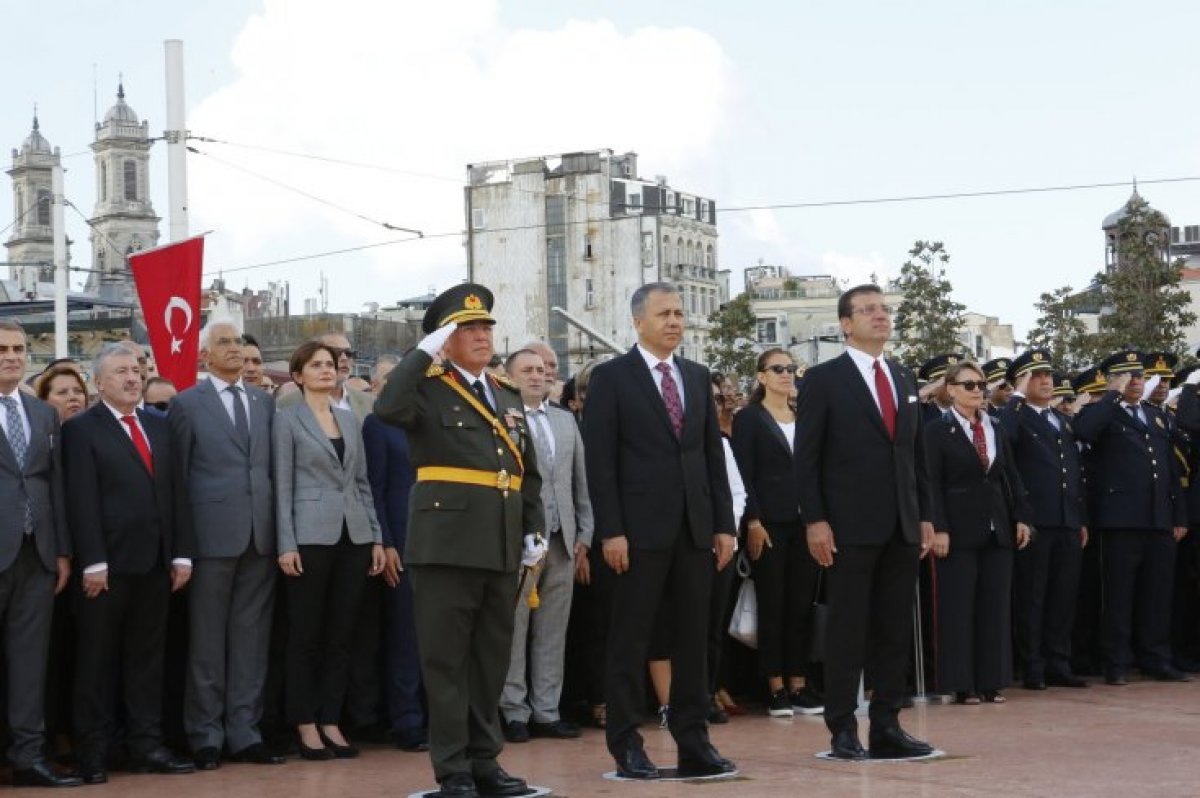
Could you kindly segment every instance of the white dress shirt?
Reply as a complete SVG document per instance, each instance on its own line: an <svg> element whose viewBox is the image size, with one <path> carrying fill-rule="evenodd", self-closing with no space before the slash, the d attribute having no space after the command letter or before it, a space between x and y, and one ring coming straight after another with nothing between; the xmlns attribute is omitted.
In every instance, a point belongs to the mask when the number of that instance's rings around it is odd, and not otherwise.
<svg viewBox="0 0 1200 798"><path fill-rule="evenodd" d="M636 348L645 361L657 388L662 394L662 381L663 375L657 367L659 363L666 363L671 369L677 387L681 408L686 411L684 396L684 385L681 371L673 356L665 360L661 360L649 352L638 343Z"/></svg>
<svg viewBox="0 0 1200 798"><path fill-rule="evenodd" d="M996 455L996 441L994 428L990 416L981 410L979 413L984 431L988 457L989 468L994 463ZM957 409L952 407L951 412L965 433L969 442L974 445L972 422L960 414Z"/></svg>
<svg viewBox="0 0 1200 798"><path fill-rule="evenodd" d="M882 414L882 409L877 391L874 366L877 361L891 388L894 401L894 406L899 413L900 404L891 372L883 356L874 357L848 344L845 351L848 353L860 372L877 406Z"/></svg>
<svg viewBox="0 0 1200 798"><path fill-rule="evenodd" d="M242 402L246 417L248 430L250 423L250 410L248 393L241 377L234 383L229 383L210 373L209 378L223 404L231 422L236 426L233 403L234 396L226 389L234 385L241 389L238 395Z"/></svg>
<svg viewBox="0 0 1200 798"><path fill-rule="evenodd" d="M494 412L497 407L496 399L488 379L487 380L483 371L478 375L472 374L468 371L457 364L451 362L451 364L466 380L468 388L472 391L472 395L475 395L473 387L474 382L481 381L484 387L484 391ZM345 396L347 403L348 403L348 396Z"/></svg>
<svg viewBox="0 0 1200 798"><path fill-rule="evenodd" d="M538 425L539 430L542 432L542 437L549 449L549 453L553 459L556 454L556 445L553 433L548 416L548 402L544 401L536 408L525 407L525 413L530 425Z"/></svg>

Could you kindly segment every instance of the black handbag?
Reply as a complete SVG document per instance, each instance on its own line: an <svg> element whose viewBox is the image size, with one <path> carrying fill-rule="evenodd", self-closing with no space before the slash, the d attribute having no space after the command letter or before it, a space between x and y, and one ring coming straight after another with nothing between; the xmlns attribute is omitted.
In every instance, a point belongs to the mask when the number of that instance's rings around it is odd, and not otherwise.
<svg viewBox="0 0 1200 798"><path fill-rule="evenodd" d="M826 654L826 640L828 627L829 607L822 599L821 592L824 569L819 570L809 621L809 662L824 662Z"/></svg>

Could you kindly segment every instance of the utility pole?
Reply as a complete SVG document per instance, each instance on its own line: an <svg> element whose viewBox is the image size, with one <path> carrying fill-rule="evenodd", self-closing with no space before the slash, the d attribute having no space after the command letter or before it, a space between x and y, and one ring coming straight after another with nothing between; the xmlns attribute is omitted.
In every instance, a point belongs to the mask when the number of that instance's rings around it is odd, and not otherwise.
<svg viewBox="0 0 1200 798"><path fill-rule="evenodd" d="M54 303L55 359L68 358L68 336L67 297L68 285L66 239L64 212L64 190L63 169L57 162L52 168L51 178L52 184L51 217L55 282Z"/></svg>
<svg viewBox="0 0 1200 798"><path fill-rule="evenodd" d="M183 41L175 39L165 40L166 114L167 128L164 132L167 148L169 207L169 238L172 243L186 239L189 234L186 162L186 143L187 135L183 69Z"/></svg>

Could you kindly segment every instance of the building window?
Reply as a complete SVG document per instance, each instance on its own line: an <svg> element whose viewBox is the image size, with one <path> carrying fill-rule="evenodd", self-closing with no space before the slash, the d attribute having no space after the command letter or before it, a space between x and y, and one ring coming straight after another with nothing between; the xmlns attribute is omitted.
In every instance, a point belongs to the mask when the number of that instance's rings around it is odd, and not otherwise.
<svg viewBox="0 0 1200 798"><path fill-rule="evenodd" d="M1185 243L1193 243L1200 242L1200 225L1190 225L1185 227L1184 234Z"/></svg>
<svg viewBox="0 0 1200 798"><path fill-rule="evenodd" d="M681 267L687 264L684 259L685 255L685 241L680 237L677 241L675 254L676 258L675 262Z"/></svg>
<svg viewBox="0 0 1200 798"><path fill-rule="evenodd" d="M40 189L37 194L37 225L48 227L51 225L51 191L44 189Z"/></svg>
<svg viewBox="0 0 1200 798"><path fill-rule="evenodd" d="M124 161L123 166L124 188L124 198L128 201L138 201L137 182L137 165L134 160L130 159Z"/></svg>
<svg viewBox="0 0 1200 798"><path fill-rule="evenodd" d="M594 287L592 278L585 278L585 309L592 309L595 307L594 300Z"/></svg>
<svg viewBox="0 0 1200 798"><path fill-rule="evenodd" d="M777 320L761 318L757 320L757 341L760 343L777 343Z"/></svg>
<svg viewBox="0 0 1200 798"><path fill-rule="evenodd" d="M481 208L473 208L471 215L472 230L481 230L486 228L485 211Z"/></svg>
<svg viewBox="0 0 1200 798"><path fill-rule="evenodd" d="M665 192L664 207L664 212L673 213L675 209L675 193L669 190Z"/></svg>
<svg viewBox="0 0 1200 798"><path fill-rule="evenodd" d="M641 214L642 198L642 194L631 194L626 207L627 213L634 214Z"/></svg>
<svg viewBox="0 0 1200 798"><path fill-rule="evenodd" d="M692 198L684 198L682 202L684 215L690 216L694 216L695 212L695 200Z"/></svg>
<svg viewBox="0 0 1200 798"><path fill-rule="evenodd" d="M710 204L708 200L700 200L700 220L707 222L709 221L710 214L709 210Z"/></svg>
<svg viewBox="0 0 1200 798"><path fill-rule="evenodd" d="M585 235L583 245L583 259L593 259L593 243L591 235Z"/></svg>
<svg viewBox="0 0 1200 798"><path fill-rule="evenodd" d="M108 179L108 166L107 161L101 163L100 174L100 201L107 201Z"/></svg>

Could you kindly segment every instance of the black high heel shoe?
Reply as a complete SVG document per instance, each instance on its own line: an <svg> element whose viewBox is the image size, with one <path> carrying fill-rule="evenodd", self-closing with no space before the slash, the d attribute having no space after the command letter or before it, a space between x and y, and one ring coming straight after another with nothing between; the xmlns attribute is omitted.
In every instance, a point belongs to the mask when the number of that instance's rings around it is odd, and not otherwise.
<svg viewBox="0 0 1200 798"><path fill-rule="evenodd" d="M308 747L300 736L297 735L297 744L300 757L305 760L312 761L325 761L333 759L336 753L328 747L314 748ZM325 735L321 735L322 739Z"/></svg>
<svg viewBox="0 0 1200 798"><path fill-rule="evenodd" d="M322 729L318 726L318 732L326 747L324 750L331 752L332 756L341 759L348 759L357 758L360 752L358 748L352 744L340 745L332 741Z"/></svg>

